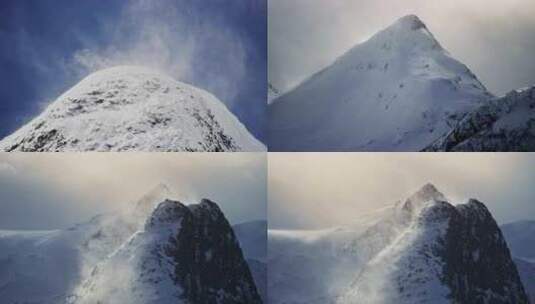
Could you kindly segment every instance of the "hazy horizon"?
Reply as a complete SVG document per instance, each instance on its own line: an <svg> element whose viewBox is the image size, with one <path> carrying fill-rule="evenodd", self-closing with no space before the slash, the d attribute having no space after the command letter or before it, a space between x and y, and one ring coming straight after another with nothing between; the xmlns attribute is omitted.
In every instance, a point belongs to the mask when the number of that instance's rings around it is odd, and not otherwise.
<svg viewBox="0 0 535 304"><path fill-rule="evenodd" d="M25 230L45 230L66 228L76 223L84 222L98 214L114 211L135 202L160 183L167 185L173 195L172 199L176 199L186 204L197 203L203 198L207 198L217 203L233 225L248 221L266 219L266 155L257 153L194 154L178 153L66 153L30 153L2 153L0 159L0 229Z"/></svg>
<svg viewBox="0 0 535 304"><path fill-rule="evenodd" d="M535 220L535 190L532 185L535 175L529 168L533 168L535 164L535 153L457 153L453 154L443 153L424 154L420 153L276 153L270 155L268 167L268 222L270 229L321 229L348 224L365 214L392 205L399 200L403 200L427 183L431 183L449 199L451 203L457 204L472 198L482 201L489 209L499 224L528 219Z"/></svg>

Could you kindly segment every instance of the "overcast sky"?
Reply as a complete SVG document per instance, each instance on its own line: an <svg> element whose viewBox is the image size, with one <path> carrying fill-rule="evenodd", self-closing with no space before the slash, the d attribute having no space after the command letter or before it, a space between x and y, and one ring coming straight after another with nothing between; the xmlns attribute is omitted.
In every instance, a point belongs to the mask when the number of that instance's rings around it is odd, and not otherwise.
<svg viewBox="0 0 535 304"><path fill-rule="evenodd" d="M392 204L407 197L426 183L431 182L454 203L464 202L467 198L475 198L485 203L500 224L523 219L535 220L535 188L533 184L535 177L535 153L271 153L269 157L268 174L269 191L268 196L268 215L270 229L306 229L332 227L354 221L358 216Z"/></svg>
<svg viewBox="0 0 535 304"><path fill-rule="evenodd" d="M117 153L51 154L41 153L21 154L1 153L0 158L0 229L45 229L64 228L88 220L96 214L121 208L126 204L135 202L142 196L160 183L166 184L171 190L174 198L186 203L196 203L202 198L209 198L219 205L231 223L238 223L246 221L266 218L266 155L259 153L190 154L186 153Z"/></svg>
<svg viewBox="0 0 535 304"><path fill-rule="evenodd" d="M38 114L44 107L85 76L98 69L125 64L141 65L161 70L177 79L210 91L230 108L256 137L263 139L264 134L267 72L267 0L108 0L104 1L84 0L63 0L45 1L23 0L1 0L0 5L0 115L0 138L4 137Z"/></svg>
<svg viewBox="0 0 535 304"><path fill-rule="evenodd" d="M419 16L443 46L456 58L467 65L487 87L494 94L503 94L513 89L535 84L535 58L532 53L535 48L535 0L460 0L440 1L418 0L335 0L331 1L319 0L269 0L268 5L268 38L269 78L281 91L294 86L305 78L334 61L334 59L355 45L366 40L372 35L406 14L415 14Z"/></svg>

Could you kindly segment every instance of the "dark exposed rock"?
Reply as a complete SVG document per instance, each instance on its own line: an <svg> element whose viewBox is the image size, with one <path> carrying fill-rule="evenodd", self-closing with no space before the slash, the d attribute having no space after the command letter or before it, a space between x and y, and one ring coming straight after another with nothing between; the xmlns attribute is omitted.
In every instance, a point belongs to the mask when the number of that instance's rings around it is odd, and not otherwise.
<svg viewBox="0 0 535 304"><path fill-rule="evenodd" d="M217 205L209 200L203 199L199 205L185 206L177 202L167 200L158 206L146 225L146 230L150 231L162 224L181 222L180 232L173 237L165 247L165 254L176 262L175 275L175 282L184 289L184 297L193 303L261 303L261 301L248 266L244 258L238 242L230 225Z"/></svg>
<svg viewBox="0 0 535 304"><path fill-rule="evenodd" d="M428 221L436 221L445 220L449 221L447 232L444 238L444 244L438 244L436 253L444 262L443 275L441 279L451 290L451 299L456 303L529 303L517 270L503 236L498 226L490 213L483 203L472 199L466 204L454 207L448 203L441 203L432 207L432 211L422 218Z"/></svg>

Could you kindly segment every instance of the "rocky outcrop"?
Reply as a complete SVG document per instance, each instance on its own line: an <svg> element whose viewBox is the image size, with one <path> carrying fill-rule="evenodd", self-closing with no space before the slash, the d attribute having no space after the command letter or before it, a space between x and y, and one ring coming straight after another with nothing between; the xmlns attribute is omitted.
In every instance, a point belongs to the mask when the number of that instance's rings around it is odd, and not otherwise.
<svg viewBox="0 0 535 304"><path fill-rule="evenodd" d="M503 97L492 99L475 110L469 113L447 134L427 147L424 151L535 151L535 87L513 91Z"/></svg>

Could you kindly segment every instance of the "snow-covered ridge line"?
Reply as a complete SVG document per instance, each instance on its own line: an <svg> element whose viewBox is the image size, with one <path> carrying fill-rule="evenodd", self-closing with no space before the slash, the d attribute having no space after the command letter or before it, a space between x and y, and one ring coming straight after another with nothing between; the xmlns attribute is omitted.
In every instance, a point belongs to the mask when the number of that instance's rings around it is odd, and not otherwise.
<svg viewBox="0 0 535 304"><path fill-rule="evenodd" d="M254 138L234 115L213 95L203 90L175 80L165 74L142 67L118 66L93 73L63 94L42 113L20 129L0 142L0 150L9 151L214 151L265 151L264 145Z"/></svg>

